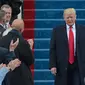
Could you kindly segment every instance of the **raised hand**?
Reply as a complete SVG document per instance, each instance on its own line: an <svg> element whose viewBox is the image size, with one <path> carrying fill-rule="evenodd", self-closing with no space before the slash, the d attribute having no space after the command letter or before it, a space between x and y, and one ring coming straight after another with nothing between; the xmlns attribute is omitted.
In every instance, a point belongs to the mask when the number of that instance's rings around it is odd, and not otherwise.
<svg viewBox="0 0 85 85"><path fill-rule="evenodd" d="M14 51L16 47L17 47L19 42L19 38L17 38L16 42L13 43L13 40L11 40L10 47L9 46L9 51Z"/></svg>
<svg viewBox="0 0 85 85"><path fill-rule="evenodd" d="M33 39L28 39L27 42L29 43L31 50L33 47L34 42Z"/></svg>

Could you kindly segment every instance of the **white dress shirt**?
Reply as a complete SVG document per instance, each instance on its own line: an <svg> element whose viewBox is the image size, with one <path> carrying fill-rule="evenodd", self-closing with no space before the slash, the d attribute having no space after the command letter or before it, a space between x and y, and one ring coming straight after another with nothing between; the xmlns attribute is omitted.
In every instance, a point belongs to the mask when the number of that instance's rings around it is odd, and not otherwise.
<svg viewBox="0 0 85 85"><path fill-rule="evenodd" d="M5 23L4 22L3 27L6 29L8 29L10 26L9 22Z"/></svg>
<svg viewBox="0 0 85 85"><path fill-rule="evenodd" d="M12 29L11 27L7 29L3 32L2 36L6 36Z"/></svg>

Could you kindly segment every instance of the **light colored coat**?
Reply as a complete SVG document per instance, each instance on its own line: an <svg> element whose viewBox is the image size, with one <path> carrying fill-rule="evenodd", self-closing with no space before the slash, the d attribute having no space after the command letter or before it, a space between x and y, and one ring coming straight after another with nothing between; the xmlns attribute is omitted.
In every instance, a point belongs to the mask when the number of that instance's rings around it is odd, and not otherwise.
<svg viewBox="0 0 85 85"><path fill-rule="evenodd" d="M0 85L2 85L2 81L3 81L5 76L9 71L6 67L2 67L0 70Z"/></svg>

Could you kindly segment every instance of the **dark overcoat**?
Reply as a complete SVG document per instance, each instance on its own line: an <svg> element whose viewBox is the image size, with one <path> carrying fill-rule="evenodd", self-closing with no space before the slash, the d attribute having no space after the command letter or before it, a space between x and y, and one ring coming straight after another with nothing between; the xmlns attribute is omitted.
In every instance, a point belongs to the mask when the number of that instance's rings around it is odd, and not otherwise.
<svg viewBox="0 0 85 85"><path fill-rule="evenodd" d="M53 29L52 38L51 38L50 53L50 68L55 67L57 68L57 73L55 77L55 85L68 85L66 84L67 82L67 73L68 59L69 53L68 44L68 40L67 36L66 27L64 24L63 26L55 27L57 28ZM81 83L81 85L85 85L85 27L81 25L76 25L76 54L78 62L79 72Z"/></svg>

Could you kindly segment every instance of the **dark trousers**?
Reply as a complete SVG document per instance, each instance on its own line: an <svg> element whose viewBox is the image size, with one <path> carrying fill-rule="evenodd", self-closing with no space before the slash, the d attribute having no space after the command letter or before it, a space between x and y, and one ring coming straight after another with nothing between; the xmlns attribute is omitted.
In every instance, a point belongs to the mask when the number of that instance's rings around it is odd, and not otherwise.
<svg viewBox="0 0 85 85"><path fill-rule="evenodd" d="M70 67L69 65L67 72L67 85L81 85L80 82L80 77L78 68L70 68Z"/></svg>

